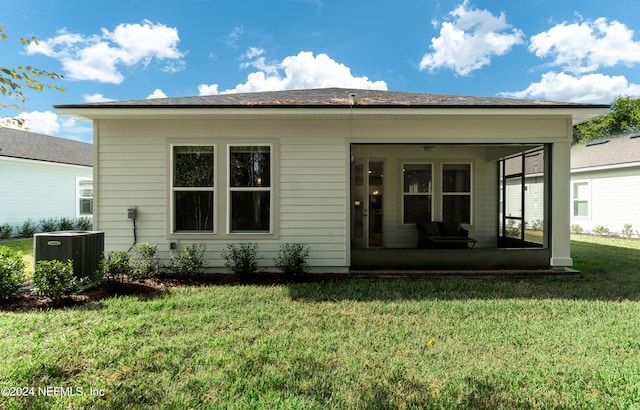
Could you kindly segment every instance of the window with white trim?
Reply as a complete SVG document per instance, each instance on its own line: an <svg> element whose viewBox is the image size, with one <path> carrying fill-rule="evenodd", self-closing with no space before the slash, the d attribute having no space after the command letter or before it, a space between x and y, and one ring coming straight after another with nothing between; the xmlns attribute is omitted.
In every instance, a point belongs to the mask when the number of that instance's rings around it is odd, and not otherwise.
<svg viewBox="0 0 640 410"><path fill-rule="evenodd" d="M589 181L577 181L573 182L572 191L572 196L573 206L572 215L575 217L589 217L590 213L590 198L591 194Z"/></svg>
<svg viewBox="0 0 640 410"><path fill-rule="evenodd" d="M457 222L471 224L472 215L471 164L467 163L451 163L449 164L442 164L442 220L448 222Z"/></svg>
<svg viewBox="0 0 640 410"><path fill-rule="evenodd" d="M93 214L93 180L88 178L77 178L76 183L77 181L77 217L91 217Z"/></svg>
<svg viewBox="0 0 640 410"><path fill-rule="evenodd" d="M228 187L229 191L228 200L229 233L270 233L272 229L272 218L271 214L273 197L272 192L272 145L230 145L228 157Z"/></svg>
<svg viewBox="0 0 640 410"><path fill-rule="evenodd" d="M215 165L215 145L172 145L172 188L173 232L180 233L184 232L207 233L214 233Z"/></svg>
<svg viewBox="0 0 640 410"><path fill-rule="evenodd" d="M412 224L432 221L432 213L433 179L432 164L404 163L403 168L403 224Z"/></svg>

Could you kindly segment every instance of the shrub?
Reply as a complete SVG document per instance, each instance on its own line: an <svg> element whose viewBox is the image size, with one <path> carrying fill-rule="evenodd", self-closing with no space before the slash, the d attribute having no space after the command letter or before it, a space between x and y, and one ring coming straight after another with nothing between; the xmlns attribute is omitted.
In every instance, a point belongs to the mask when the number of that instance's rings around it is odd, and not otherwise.
<svg viewBox="0 0 640 410"><path fill-rule="evenodd" d="M198 275L204 271L204 253L207 246L200 244L194 244L190 247L186 246L176 254L172 253L170 256L169 269L174 273L185 275Z"/></svg>
<svg viewBox="0 0 640 410"><path fill-rule="evenodd" d="M43 232L51 232L56 231L57 227L58 227L59 223L56 218L50 218L48 219L43 219L40 221L40 225Z"/></svg>
<svg viewBox="0 0 640 410"><path fill-rule="evenodd" d="M601 225L597 225L599 226L594 227L593 232L594 234L602 236L606 236L610 234L611 233L608 227Z"/></svg>
<svg viewBox="0 0 640 410"><path fill-rule="evenodd" d="M75 226L74 221L71 219L64 217L63 217L59 219L58 230L63 231L73 230Z"/></svg>
<svg viewBox="0 0 640 410"><path fill-rule="evenodd" d="M18 294L19 286L25 279L24 271L25 265L21 255L16 251L10 248L4 246L0 246L0 299L7 299Z"/></svg>
<svg viewBox="0 0 640 410"><path fill-rule="evenodd" d="M122 282L132 274L131 262L129 253L125 251L110 251L104 259L102 268L105 279L111 281Z"/></svg>
<svg viewBox="0 0 640 410"><path fill-rule="evenodd" d="M36 263L35 270L33 277L34 287L34 291L39 294L49 297L56 305L65 296L70 294L76 289L77 283L76 279L73 274L73 262L70 260L64 262L57 260L41 260Z"/></svg>
<svg viewBox="0 0 640 410"><path fill-rule="evenodd" d="M582 234L583 232L583 228L578 224L572 224L570 228L571 229L571 233L576 234Z"/></svg>
<svg viewBox="0 0 640 410"><path fill-rule="evenodd" d="M542 220L538 219L537 219L532 222L532 224L531 229L535 231L543 231L544 227L544 223Z"/></svg>
<svg viewBox="0 0 640 410"><path fill-rule="evenodd" d="M81 217L76 220L76 222L75 226L77 230L86 231L88 231L92 229L92 219L88 217Z"/></svg>
<svg viewBox="0 0 640 410"><path fill-rule="evenodd" d="M17 231L20 236L27 238L32 238L37 229L37 225L30 219L27 219L19 228L18 226L18 231Z"/></svg>
<svg viewBox="0 0 640 410"><path fill-rule="evenodd" d="M130 263L131 263L132 279L143 277L150 277L157 276L162 266L160 259L157 253L158 249L158 245L151 245L147 243L138 243L133 246L131 253L132 252Z"/></svg>
<svg viewBox="0 0 640 410"><path fill-rule="evenodd" d="M625 238L631 238L633 235L634 234L633 225L629 223L625 224L624 223L624 227L621 233Z"/></svg>
<svg viewBox="0 0 640 410"><path fill-rule="evenodd" d="M303 276L307 273L309 267L307 261L309 254L309 248L306 244L298 243L282 244L278 256L273 260L276 267L284 272L289 278L299 278Z"/></svg>
<svg viewBox="0 0 640 410"><path fill-rule="evenodd" d="M238 244L227 244L225 250L223 250L222 255L225 260L225 267L230 270L240 278L245 279L251 276L257 272L257 244L251 243L242 243Z"/></svg>
<svg viewBox="0 0 640 410"><path fill-rule="evenodd" d="M0 239L6 239L10 238L12 233L13 229L11 225L7 223L0 225Z"/></svg>

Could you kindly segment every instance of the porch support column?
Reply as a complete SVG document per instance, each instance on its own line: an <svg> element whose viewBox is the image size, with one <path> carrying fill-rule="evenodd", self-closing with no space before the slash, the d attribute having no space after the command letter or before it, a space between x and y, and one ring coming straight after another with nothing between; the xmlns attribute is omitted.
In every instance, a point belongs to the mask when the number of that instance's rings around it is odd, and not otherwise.
<svg viewBox="0 0 640 410"><path fill-rule="evenodd" d="M570 267L573 263L570 253L570 209L571 205L570 184L570 142L558 142L552 144L551 160L551 225L550 229L551 235L550 241L551 249L551 256L550 263L551 267L555 268Z"/></svg>

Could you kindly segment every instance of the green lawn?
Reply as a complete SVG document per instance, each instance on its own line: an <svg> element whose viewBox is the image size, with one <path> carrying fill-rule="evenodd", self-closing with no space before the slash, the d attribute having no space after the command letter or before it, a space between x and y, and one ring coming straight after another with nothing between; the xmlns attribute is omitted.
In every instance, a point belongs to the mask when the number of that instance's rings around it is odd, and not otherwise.
<svg viewBox="0 0 640 410"><path fill-rule="evenodd" d="M535 408L640 408L640 241L583 236L572 241L576 267L583 271L584 279L477 280L461 279L366 280L274 286L234 286L182 287L155 298L119 297L76 308L27 313L0 312L0 387L36 387L27 397L0 397L0 408L298 408L486 408L490 409Z"/></svg>

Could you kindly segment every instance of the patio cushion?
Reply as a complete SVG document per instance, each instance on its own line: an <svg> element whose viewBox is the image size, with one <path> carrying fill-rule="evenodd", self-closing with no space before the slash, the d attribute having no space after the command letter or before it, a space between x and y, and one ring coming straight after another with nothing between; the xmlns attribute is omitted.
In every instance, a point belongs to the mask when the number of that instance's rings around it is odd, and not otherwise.
<svg viewBox="0 0 640 410"><path fill-rule="evenodd" d="M461 224L458 222L440 222L440 235L445 236L460 236L461 232Z"/></svg>

